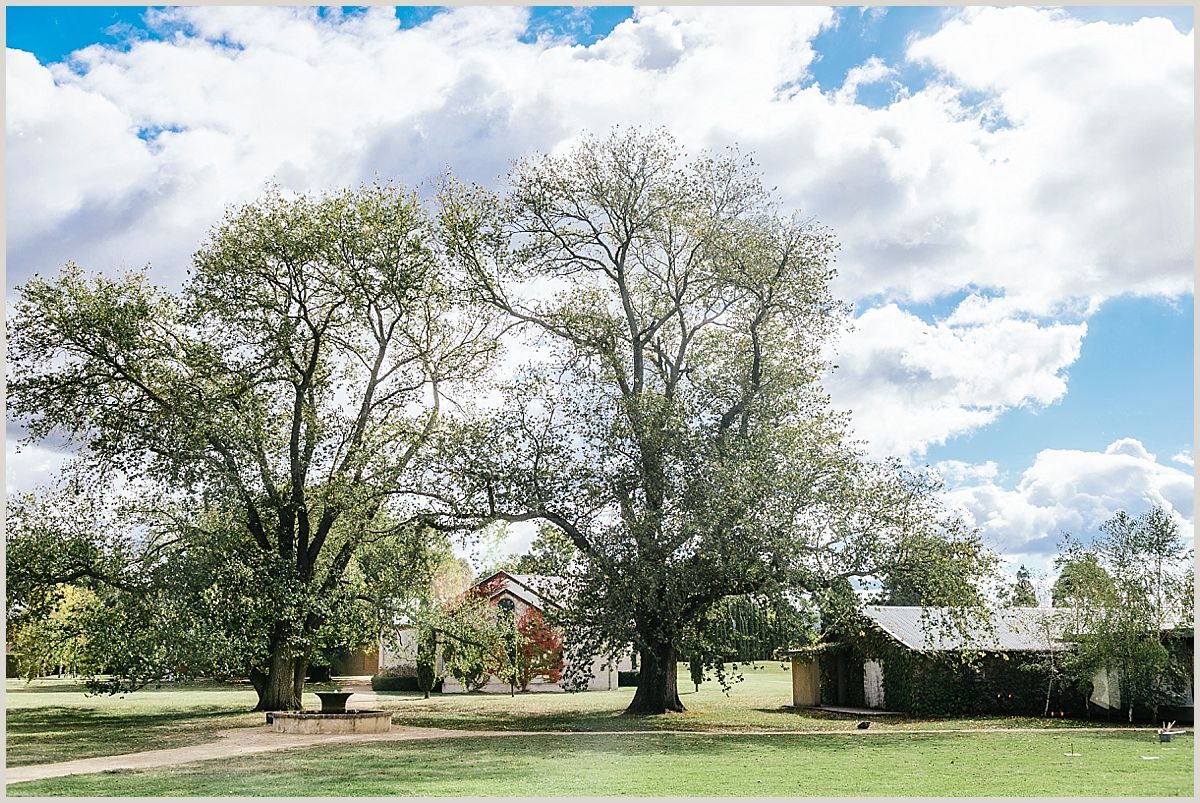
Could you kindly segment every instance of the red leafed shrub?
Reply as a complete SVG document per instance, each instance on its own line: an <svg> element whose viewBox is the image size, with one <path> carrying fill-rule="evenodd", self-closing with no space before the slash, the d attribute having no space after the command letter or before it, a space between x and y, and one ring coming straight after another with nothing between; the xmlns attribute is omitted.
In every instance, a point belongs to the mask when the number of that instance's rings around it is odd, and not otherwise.
<svg viewBox="0 0 1200 803"><path fill-rule="evenodd" d="M555 629L546 622L542 613L534 609L529 609L518 619L517 628L519 638L517 650L516 685L524 691L534 678L541 677L552 683L557 683L561 679L563 667L563 653L561 639Z"/></svg>

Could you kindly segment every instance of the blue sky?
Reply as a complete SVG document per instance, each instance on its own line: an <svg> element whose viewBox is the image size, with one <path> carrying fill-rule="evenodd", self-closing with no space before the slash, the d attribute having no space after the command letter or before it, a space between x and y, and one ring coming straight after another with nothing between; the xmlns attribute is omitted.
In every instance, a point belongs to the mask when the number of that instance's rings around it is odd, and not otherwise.
<svg viewBox="0 0 1200 803"><path fill-rule="evenodd" d="M1170 302L1159 299L1119 298L1106 302L1098 313L1088 318L1088 331L1078 360L1069 368L1069 391L1060 402L1044 407L1017 408L1005 412L997 423L931 448L925 457L930 463L951 458L974 463L993 460L1010 476L1014 476L1043 448L1087 450L1100 448L1133 432L1149 451L1167 457L1191 448L1193 440L1193 341L1194 315L1193 298L1189 295Z"/></svg>
<svg viewBox="0 0 1200 803"><path fill-rule="evenodd" d="M1036 562L1046 530L1094 530L1105 508L1171 503L1190 533L1192 510L1181 489L1190 482L1193 435L1192 7L1077 7L1066 9L681 9L652 14L616 7L471 10L424 7L389 10L179 9L151 15L136 7L8 7L9 288L70 258L104 271L150 261L166 280L183 275L189 250L226 205L252 198L268 180L300 190L315 190L382 175L420 186L450 164L472 178L490 182L523 150L556 148L580 132L625 123L669 126L688 147L719 147L736 142L754 151L784 201L832 226L843 244L838 292L854 304L856 331L846 337L841 374L829 382L835 404L855 410L855 426L877 452L944 468L958 500L1003 550ZM45 474L59 458L49 452L27 457L10 489ZM393 80L373 61L407 65ZM84 58L67 58L89 44L103 47ZM1080 475L1068 483L1058 475L1067 463Z"/></svg>

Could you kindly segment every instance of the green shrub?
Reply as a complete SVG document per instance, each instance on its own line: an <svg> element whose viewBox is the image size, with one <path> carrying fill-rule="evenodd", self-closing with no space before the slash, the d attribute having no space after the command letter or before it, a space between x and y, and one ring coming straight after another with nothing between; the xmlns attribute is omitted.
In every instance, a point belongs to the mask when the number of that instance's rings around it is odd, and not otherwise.
<svg viewBox="0 0 1200 803"><path fill-rule="evenodd" d="M423 692L426 698L435 687L436 683L436 676L435 665L431 662L422 660L418 662L416 669L416 675L415 680L417 689Z"/></svg>
<svg viewBox="0 0 1200 803"><path fill-rule="evenodd" d="M636 687L639 683L640 672L636 670L632 671L618 671L618 687Z"/></svg>
<svg viewBox="0 0 1200 803"><path fill-rule="evenodd" d="M392 670L387 670L372 677L371 683L373 691L409 691L413 692L422 691L417 676L412 674L400 674ZM429 687L431 691L440 692L443 684L439 681L435 683L431 683Z"/></svg>
<svg viewBox="0 0 1200 803"><path fill-rule="evenodd" d="M689 667L690 677L697 692L704 678L704 668L702 658L698 655L692 657L689 663Z"/></svg>

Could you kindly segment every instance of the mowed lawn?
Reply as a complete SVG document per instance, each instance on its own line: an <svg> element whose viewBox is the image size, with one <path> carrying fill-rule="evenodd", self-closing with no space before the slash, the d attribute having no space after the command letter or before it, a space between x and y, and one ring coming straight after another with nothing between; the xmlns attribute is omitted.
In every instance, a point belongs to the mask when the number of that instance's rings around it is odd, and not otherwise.
<svg viewBox="0 0 1200 803"><path fill-rule="evenodd" d="M6 682L6 765L11 766L47 763L149 750L171 748L212 741L217 730L262 724L264 715L251 712L257 698L250 687L228 684L169 684L160 689L150 688L122 696L88 695L82 686L70 680L44 679L29 683L11 679ZM320 705L314 694L313 707Z"/></svg>
<svg viewBox="0 0 1200 803"><path fill-rule="evenodd" d="M803 735L607 734L472 737L467 739L329 746L162 769L75 776L9 785L8 795L166 796L592 796L615 795L744 796L966 796L1059 795L1188 796L1192 793L1192 738L1188 736L1171 745L1155 745L1143 733L1036 733Z"/></svg>
<svg viewBox="0 0 1200 803"><path fill-rule="evenodd" d="M396 725L476 730L583 731L645 730L734 731L842 730L856 726L863 716L808 710L792 710L790 669L778 662L761 662L742 668L741 678L726 695L715 680L705 681L697 691L688 676L686 665L680 665L679 686L681 699L687 709L685 713L633 718L620 715L633 696L633 688L572 694L546 692L511 696L503 694L434 695L427 701L418 693L379 693L379 706L393 711ZM970 717L922 718L903 716L879 716L872 727L900 730L991 728L1094 727L1126 724L1120 721L1079 721L1037 717Z"/></svg>
<svg viewBox="0 0 1200 803"><path fill-rule="evenodd" d="M790 676L778 662L749 667L727 696L711 681L694 691L681 667L681 695L688 713L636 718L620 716L634 692L630 688L575 694L435 695L426 701L416 694L380 693L377 705L393 711L396 725L434 726L464 730L578 731L534 736L505 736L328 746L151 770L111 772L9 785L11 795L276 795L299 796L382 795L831 795L1190 795L1192 790L1192 736L1158 746L1147 732L917 733L913 732L1104 725L1051 718L919 718L875 716L868 732L844 735L827 732L852 728L862 716L790 710ZM118 697L86 696L82 688L65 681L7 682L8 766L43 763L210 742L221 729L262 725L262 715L250 711L256 698L247 686L210 684L173 685ZM809 731L813 735L787 735L788 730ZM693 731L686 734L657 733L664 730ZM314 694L306 706L319 706Z"/></svg>

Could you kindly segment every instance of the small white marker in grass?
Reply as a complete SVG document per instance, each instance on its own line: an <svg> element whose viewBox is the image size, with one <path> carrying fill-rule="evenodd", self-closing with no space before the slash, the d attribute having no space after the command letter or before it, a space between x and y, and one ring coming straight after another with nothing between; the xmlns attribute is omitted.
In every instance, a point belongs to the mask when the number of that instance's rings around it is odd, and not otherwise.
<svg viewBox="0 0 1200 803"><path fill-rule="evenodd" d="M1161 756L1141 756L1142 760L1159 760Z"/></svg>

